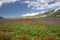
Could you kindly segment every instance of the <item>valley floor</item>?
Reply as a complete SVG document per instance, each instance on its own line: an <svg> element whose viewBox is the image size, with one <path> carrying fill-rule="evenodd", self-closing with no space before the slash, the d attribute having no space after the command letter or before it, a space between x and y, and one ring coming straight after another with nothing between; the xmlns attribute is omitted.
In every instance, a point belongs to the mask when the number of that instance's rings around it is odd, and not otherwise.
<svg viewBox="0 0 60 40"><path fill-rule="evenodd" d="M48 19L7 19L0 21L0 40L60 40L60 24L59 26L60 22L60 18L58 19L52 19L46 18ZM58 25L57 26L57 24L58 24Z"/></svg>

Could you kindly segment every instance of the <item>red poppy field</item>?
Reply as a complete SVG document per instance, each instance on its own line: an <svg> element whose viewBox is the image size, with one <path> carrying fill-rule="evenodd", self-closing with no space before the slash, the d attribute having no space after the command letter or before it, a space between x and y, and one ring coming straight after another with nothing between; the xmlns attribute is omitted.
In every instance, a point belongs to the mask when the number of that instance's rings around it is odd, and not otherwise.
<svg viewBox="0 0 60 40"><path fill-rule="evenodd" d="M7 19L0 21L0 40L60 40L60 24L59 26L60 22L60 21L55 21L57 22L53 21L50 21L52 22L48 21L47 22L45 21L39 21L32 19ZM57 24L58 24L58 25L57 26Z"/></svg>

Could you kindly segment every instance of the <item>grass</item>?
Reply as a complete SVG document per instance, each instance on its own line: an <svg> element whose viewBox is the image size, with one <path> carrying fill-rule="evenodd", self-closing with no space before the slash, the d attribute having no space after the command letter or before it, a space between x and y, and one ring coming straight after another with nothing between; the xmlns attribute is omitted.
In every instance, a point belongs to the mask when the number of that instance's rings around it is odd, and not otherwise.
<svg viewBox="0 0 60 40"><path fill-rule="evenodd" d="M36 39L37 38L40 40L42 40L43 39L43 38L47 40L47 38L48 38L52 39L50 38L54 36L55 37L57 38L54 40L60 40L60 25L55 25L51 24L53 25L39 23L35 22L29 22L25 21L23 22L12 22L6 23L0 22L0 33L4 34L5 33L9 34L11 37L14 37L14 40L20 39L22 37L26 40L30 40L34 38ZM42 38L42 39L41 39L41 38Z"/></svg>

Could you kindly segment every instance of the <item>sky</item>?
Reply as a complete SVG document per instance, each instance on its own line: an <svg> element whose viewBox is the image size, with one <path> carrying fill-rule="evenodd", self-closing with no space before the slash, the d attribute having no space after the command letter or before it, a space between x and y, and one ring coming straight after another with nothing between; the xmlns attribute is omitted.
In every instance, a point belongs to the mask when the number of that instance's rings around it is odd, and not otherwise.
<svg viewBox="0 0 60 40"><path fill-rule="evenodd" d="M55 10L55 11L59 9L60 9L60 0L0 0L0 16L7 18L11 18L25 16L32 16L36 15L40 13L43 13L50 10Z"/></svg>

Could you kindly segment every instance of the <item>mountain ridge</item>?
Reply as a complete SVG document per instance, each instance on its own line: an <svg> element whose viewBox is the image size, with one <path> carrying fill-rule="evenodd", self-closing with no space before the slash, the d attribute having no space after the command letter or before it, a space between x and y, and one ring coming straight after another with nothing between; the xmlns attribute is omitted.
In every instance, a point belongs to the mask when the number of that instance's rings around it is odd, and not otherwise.
<svg viewBox="0 0 60 40"><path fill-rule="evenodd" d="M27 18L60 18L60 10L54 11L56 10L51 10L53 11L49 11L42 13L40 13L36 15L32 16L26 16L20 17L24 19Z"/></svg>

